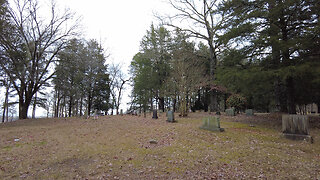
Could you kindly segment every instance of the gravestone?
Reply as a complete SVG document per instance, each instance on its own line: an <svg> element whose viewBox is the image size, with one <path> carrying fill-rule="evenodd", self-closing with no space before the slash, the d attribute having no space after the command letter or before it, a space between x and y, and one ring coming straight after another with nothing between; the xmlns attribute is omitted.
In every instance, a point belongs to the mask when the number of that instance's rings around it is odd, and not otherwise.
<svg viewBox="0 0 320 180"><path fill-rule="evenodd" d="M168 111L167 114L167 122L171 122L172 123L176 122L174 118L174 114L173 111Z"/></svg>
<svg viewBox="0 0 320 180"><path fill-rule="evenodd" d="M99 115L98 116L98 111L96 109L93 114L93 119L96 120L98 119Z"/></svg>
<svg viewBox="0 0 320 180"><path fill-rule="evenodd" d="M289 139L298 140L307 140L307 141L312 143L314 141L313 140L309 133L309 121L308 116L304 115L282 115L282 132L284 137Z"/></svg>
<svg viewBox="0 0 320 180"><path fill-rule="evenodd" d="M253 109L246 109L245 112L246 115L249 116L253 116L254 114Z"/></svg>
<svg viewBox="0 0 320 180"><path fill-rule="evenodd" d="M228 109L225 110L227 111L225 111L227 116L235 116L235 110L232 108Z"/></svg>
<svg viewBox="0 0 320 180"><path fill-rule="evenodd" d="M120 109L120 115L123 116L123 109Z"/></svg>
<svg viewBox="0 0 320 180"><path fill-rule="evenodd" d="M212 131L217 131L222 132L225 130L222 128L220 128L220 117L213 116L207 117L203 118L203 125L199 128Z"/></svg>
<svg viewBox="0 0 320 180"><path fill-rule="evenodd" d="M158 119L157 112L157 110L153 110L153 117L151 118L155 119Z"/></svg>

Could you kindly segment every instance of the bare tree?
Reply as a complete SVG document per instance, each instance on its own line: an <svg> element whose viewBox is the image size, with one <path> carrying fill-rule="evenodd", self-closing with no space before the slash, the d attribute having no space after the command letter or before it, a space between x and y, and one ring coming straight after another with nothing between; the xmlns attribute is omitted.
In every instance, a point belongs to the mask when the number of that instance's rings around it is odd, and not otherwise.
<svg viewBox="0 0 320 180"><path fill-rule="evenodd" d="M223 14L219 14L217 10L219 0L203 0L199 1L189 0L168 0L169 3L178 13L172 16L169 15L165 17L160 17L158 18L164 22L162 23L168 26L173 27L187 33L191 36L196 38L201 39L206 41L209 47L210 53L210 72L211 86L215 85L214 84L216 67L217 65L218 50L220 45L217 41L218 35L220 30L220 26L226 21L226 19ZM210 93L210 111L212 112L218 110L217 94L213 89ZM184 23L189 24L185 27L182 25L177 25L177 22Z"/></svg>
<svg viewBox="0 0 320 180"><path fill-rule="evenodd" d="M122 70L121 70L122 68L120 64L111 63L109 70L110 80L110 87L112 99L111 101L112 105L112 110L111 114L113 114L113 110L116 109L116 114L120 114L119 113L120 102L122 97L125 84L130 81L130 79L126 77Z"/></svg>
<svg viewBox="0 0 320 180"><path fill-rule="evenodd" d="M2 123L4 123L6 119L7 123L8 122L8 118L9 104L10 89L11 83L8 79L6 75L5 75L3 79L1 79L1 85L5 87L5 98L3 104L3 108Z"/></svg>
<svg viewBox="0 0 320 180"><path fill-rule="evenodd" d="M12 29L0 34L0 45L5 53L5 57L0 62L0 66L8 76L19 97L19 119L27 119L28 109L33 97L36 93L54 74L52 69L53 63L58 52L63 49L68 39L76 35L76 31L79 23L78 20L68 23L74 18L74 14L67 10L63 13L59 14L54 2L51 3L50 8L50 15L46 15L46 18L40 16L40 6L36 0L14 0L14 7L10 7L8 11L9 18L8 27Z"/></svg>

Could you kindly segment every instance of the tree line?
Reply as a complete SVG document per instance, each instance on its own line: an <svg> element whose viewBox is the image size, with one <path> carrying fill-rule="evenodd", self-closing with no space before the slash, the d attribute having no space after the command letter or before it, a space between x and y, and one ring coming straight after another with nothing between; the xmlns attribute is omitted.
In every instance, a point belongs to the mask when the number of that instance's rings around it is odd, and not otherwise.
<svg viewBox="0 0 320 180"><path fill-rule="evenodd" d="M227 99L231 97L241 97L245 102L244 108L251 108L261 112L278 111L293 114L297 113L297 107L301 107L314 102L320 107L320 44L319 3L314 0L272 0L268 1L252 0L227 0L223 1L207 0L196 1L190 0L168 0L169 4L178 12L172 16L159 16L160 22L159 26L152 25L142 40L139 53L136 54L131 63L131 73L133 78L132 109L139 109L144 112L154 108L179 110L181 115L185 116L189 110L222 111L228 106Z"/></svg>
<svg viewBox="0 0 320 180"><path fill-rule="evenodd" d="M0 80L0 84L5 90L5 96L3 104L3 123L8 115L9 107L16 104L19 104L19 119L24 119L28 118L28 112L31 107L33 108L32 117L35 116L36 107L42 107L47 110L47 117L52 110L54 117L78 116L89 115L96 111L105 113L110 109L115 109L118 111L124 84L128 81L123 74L119 65L112 64L109 68L106 61L108 57L105 53L105 51L96 40L86 40L78 38L81 34L79 27L80 23L75 14L69 10L59 11L54 1L48 4L41 4L36 0L19 0L15 1L10 4L5 0L0 0L1 7L0 12L0 72L1 76ZM10 97L18 97L18 101L9 102ZM44 5L50 12L44 14L40 14L44 11ZM48 93L48 88L52 90Z"/></svg>

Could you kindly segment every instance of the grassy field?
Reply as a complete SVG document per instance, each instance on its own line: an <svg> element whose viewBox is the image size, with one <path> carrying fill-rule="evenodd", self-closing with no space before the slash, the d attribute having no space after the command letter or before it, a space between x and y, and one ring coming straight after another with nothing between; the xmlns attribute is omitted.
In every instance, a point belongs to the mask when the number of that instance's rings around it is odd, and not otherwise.
<svg viewBox="0 0 320 180"><path fill-rule="evenodd" d="M221 116L221 127L225 128L225 132L212 132L199 129L203 117L209 115L204 113L195 113L186 118L177 118L178 122L173 124L165 122L165 114L161 114L159 119L153 120L150 115L146 118L135 116L103 116L96 120L79 118L42 119L24 120L0 125L0 179L18 179L22 178L31 179L255 179L320 179L320 130L318 126L311 129L311 134L314 138L313 145L303 141L291 141L280 137L281 124L279 117L271 115L260 115L252 117L242 116L232 117ZM150 144L150 140L155 140L158 144Z"/></svg>

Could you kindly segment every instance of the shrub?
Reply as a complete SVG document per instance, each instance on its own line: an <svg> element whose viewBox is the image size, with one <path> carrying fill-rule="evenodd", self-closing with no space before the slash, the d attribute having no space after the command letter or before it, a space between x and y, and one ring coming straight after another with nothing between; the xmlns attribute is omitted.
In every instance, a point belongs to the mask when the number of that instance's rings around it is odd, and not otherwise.
<svg viewBox="0 0 320 180"><path fill-rule="evenodd" d="M245 108L246 102L246 98L239 94L234 94L232 95L228 98L226 102L228 107L236 108L235 109L235 110L238 114L239 111L243 111Z"/></svg>

